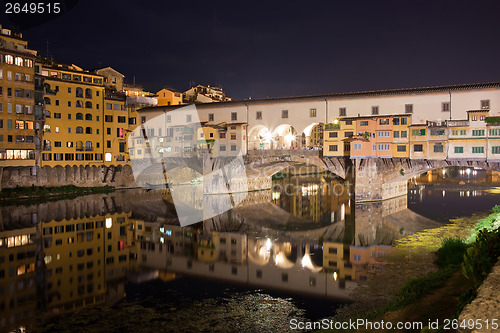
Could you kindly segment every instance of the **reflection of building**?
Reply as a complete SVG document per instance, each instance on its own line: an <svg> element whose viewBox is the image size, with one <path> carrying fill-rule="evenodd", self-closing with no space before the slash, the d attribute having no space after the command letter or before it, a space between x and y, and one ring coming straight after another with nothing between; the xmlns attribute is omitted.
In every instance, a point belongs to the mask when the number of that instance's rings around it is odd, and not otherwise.
<svg viewBox="0 0 500 333"><path fill-rule="evenodd" d="M374 273L379 265L384 263L382 258L390 253L392 249L392 246L386 245L374 245L365 247L357 246L350 246L350 261L355 269L355 279L359 281L365 281L368 277L368 273Z"/></svg>
<svg viewBox="0 0 500 333"><path fill-rule="evenodd" d="M34 314L37 309L37 288L35 267L36 259L36 227L27 228L4 231L0 234L0 307L1 311L0 326L0 331L8 331L9 328L15 327L29 319Z"/></svg>
<svg viewBox="0 0 500 333"><path fill-rule="evenodd" d="M72 311L90 304L103 303L107 300L112 303L123 297L126 274L131 266L135 265L135 243L132 225L126 213L120 213L81 219L43 222L41 227L43 239L45 266L44 271L45 278L43 287L46 291L45 309L55 313Z"/></svg>
<svg viewBox="0 0 500 333"><path fill-rule="evenodd" d="M348 197L348 190L346 186L342 181L327 174L316 174L312 175L290 174L295 169L283 169L273 182L273 186L274 190L272 196L273 203L284 210L297 217L313 222L328 222L337 221L343 218L343 213L339 212L341 207ZM298 170L307 173L308 167L304 166L305 170Z"/></svg>
<svg viewBox="0 0 500 333"><path fill-rule="evenodd" d="M35 160L35 150L40 146L39 137L40 128L36 128L34 108L34 70L36 51L28 49L27 41L22 39L22 34L13 32L0 26L0 79L2 83L0 89L0 127L1 131L0 138L0 166L31 166L40 165Z"/></svg>

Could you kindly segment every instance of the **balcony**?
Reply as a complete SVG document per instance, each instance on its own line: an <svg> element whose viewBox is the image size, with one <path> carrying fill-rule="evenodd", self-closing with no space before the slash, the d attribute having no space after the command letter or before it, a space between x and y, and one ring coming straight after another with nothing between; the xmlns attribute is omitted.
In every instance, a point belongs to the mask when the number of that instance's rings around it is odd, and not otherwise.
<svg viewBox="0 0 500 333"><path fill-rule="evenodd" d="M446 122L448 127L458 127L469 126L469 121L467 120L449 120Z"/></svg>

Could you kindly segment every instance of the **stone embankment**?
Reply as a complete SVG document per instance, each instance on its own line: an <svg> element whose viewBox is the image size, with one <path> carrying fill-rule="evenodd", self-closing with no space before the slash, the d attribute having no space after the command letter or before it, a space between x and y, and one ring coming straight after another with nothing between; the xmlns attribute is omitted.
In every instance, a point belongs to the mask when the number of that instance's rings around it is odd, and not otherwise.
<svg viewBox="0 0 500 333"><path fill-rule="evenodd" d="M459 317L459 323L465 322L465 326L469 326L468 323L474 323L474 329L459 327L458 331L462 333L477 332L500 332L500 295L499 291L500 281L500 258L492 270L479 288L477 297L472 302L464 308ZM481 322L481 328L478 328Z"/></svg>
<svg viewBox="0 0 500 333"><path fill-rule="evenodd" d="M55 187L59 186L72 185L83 187L98 187L106 185L117 187L136 187L132 170L129 165L109 166L102 166L68 166L64 167L60 166L52 167L47 166L41 167L8 167L0 168L0 189L7 188L37 186Z"/></svg>

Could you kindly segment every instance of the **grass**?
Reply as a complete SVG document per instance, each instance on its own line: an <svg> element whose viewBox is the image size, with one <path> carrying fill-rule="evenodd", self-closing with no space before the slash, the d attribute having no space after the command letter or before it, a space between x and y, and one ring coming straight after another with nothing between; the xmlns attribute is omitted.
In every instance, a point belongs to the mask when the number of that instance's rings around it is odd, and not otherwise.
<svg viewBox="0 0 500 333"><path fill-rule="evenodd" d="M458 238L446 238L442 241L441 246L437 252L438 257L437 262L438 266L442 268L453 265L457 266L461 264L463 260L463 257L467 249L467 245L462 239Z"/></svg>

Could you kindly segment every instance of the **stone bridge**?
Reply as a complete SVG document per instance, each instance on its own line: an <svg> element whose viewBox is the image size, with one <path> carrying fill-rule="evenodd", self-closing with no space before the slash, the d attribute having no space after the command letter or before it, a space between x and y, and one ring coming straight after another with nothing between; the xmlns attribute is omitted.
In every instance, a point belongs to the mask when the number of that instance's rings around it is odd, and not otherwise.
<svg viewBox="0 0 500 333"><path fill-rule="evenodd" d="M372 201L383 200L407 194L407 181L411 178L425 172L446 167L457 166L475 167L487 170L500 171L500 162L457 160L440 160L397 158L350 159L349 157L323 157L320 150L254 150L244 157L247 177L249 181L249 190L260 190L270 188L272 175L288 167L303 165L312 165L331 172L345 179L350 186L354 186L355 201ZM143 161L144 165L142 178L135 177L138 185L164 183L164 170L177 166L205 174L210 171L215 170L232 161L234 157L168 157L163 159L163 165L159 162Z"/></svg>

